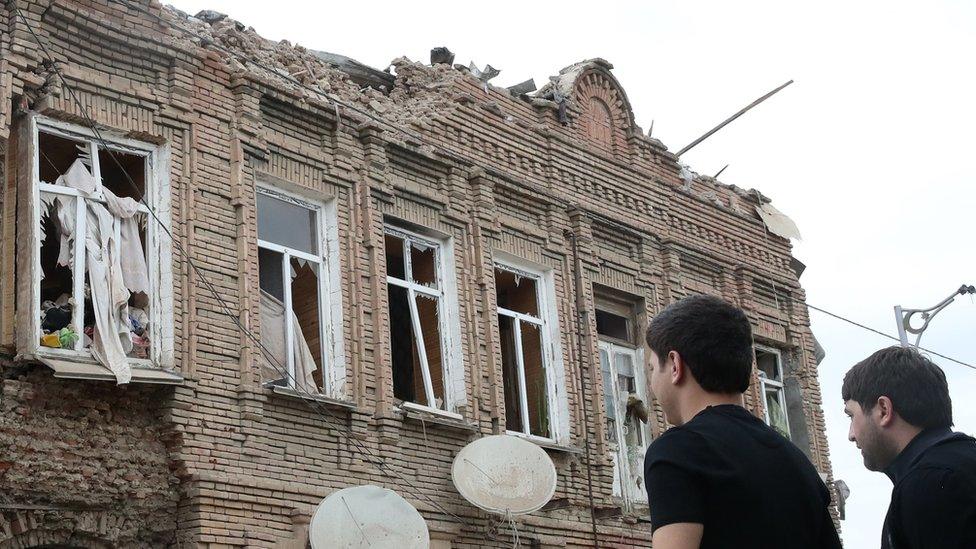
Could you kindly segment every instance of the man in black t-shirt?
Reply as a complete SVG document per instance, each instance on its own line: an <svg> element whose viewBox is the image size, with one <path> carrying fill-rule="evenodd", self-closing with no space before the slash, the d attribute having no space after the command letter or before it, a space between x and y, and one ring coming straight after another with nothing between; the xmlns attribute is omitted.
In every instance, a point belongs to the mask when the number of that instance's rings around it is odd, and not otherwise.
<svg viewBox="0 0 976 549"><path fill-rule="evenodd" d="M845 375L842 390L846 413L851 419L849 438L861 450L865 466L871 471L883 471L894 483L891 500L883 528L881 549L976 549L976 440L969 436L952 431L952 406L944 371L913 348L891 347L879 351L857 364Z"/></svg>
<svg viewBox="0 0 976 549"><path fill-rule="evenodd" d="M743 395L750 382L753 360L751 327L743 311L714 296L693 296L670 305L651 322L646 339L651 351L650 387L672 427L651 444L645 458L645 482L649 497L653 549L727 548L770 549L840 548L840 542L828 510L830 495L814 467L797 447L742 407Z"/></svg>

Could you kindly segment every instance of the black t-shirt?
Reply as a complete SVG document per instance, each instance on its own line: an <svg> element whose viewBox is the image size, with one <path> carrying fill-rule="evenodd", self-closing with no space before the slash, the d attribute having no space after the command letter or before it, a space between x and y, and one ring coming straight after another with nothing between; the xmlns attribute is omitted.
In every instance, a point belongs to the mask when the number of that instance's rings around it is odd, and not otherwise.
<svg viewBox="0 0 976 549"><path fill-rule="evenodd" d="M830 497L825 485L808 459L797 447L739 405L720 405L706 408L683 426L671 428L651 444L645 458L645 478L649 499L652 530L674 523L698 523L704 526L701 548L798 548L841 548L840 541L828 511Z"/></svg>

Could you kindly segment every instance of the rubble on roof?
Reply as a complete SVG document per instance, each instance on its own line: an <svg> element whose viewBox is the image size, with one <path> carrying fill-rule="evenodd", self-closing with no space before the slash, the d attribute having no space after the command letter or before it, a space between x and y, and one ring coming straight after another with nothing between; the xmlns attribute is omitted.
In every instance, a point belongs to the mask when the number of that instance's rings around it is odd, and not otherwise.
<svg viewBox="0 0 976 549"><path fill-rule="evenodd" d="M593 58L576 63L562 69L557 76L551 76L550 81L535 93L534 96L540 98L558 102L565 98L569 98L574 88L576 80L582 73L592 68L600 68L608 71L612 69L613 65L604 59L598 58Z"/></svg>
<svg viewBox="0 0 976 549"><path fill-rule="evenodd" d="M212 44L258 62L260 66L222 54L230 68L269 81L300 96L313 96L320 92L400 127L428 129L431 121L447 115L461 103L478 101L487 111L510 118L495 100L486 96L478 98L451 90L459 79L470 78L486 90L524 99L537 108L553 110L563 124L569 123L566 103L570 101L578 78L590 69L609 71L614 65L601 58L587 59L564 68L546 84L532 94L535 83L531 79L506 89L487 83L500 72L488 65L482 71L475 65L451 65L455 55L445 47L432 48L430 66L401 56L391 62L392 73L371 67L345 56L307 49L284 40L277 42L263 38L253 29L219 12L206 9L192 17L167 5L162 12L175 25L188 26L193 33L204 38L189 40L198 46L206 47ZM799 233L790 219L767 204L771 201L757 191L724 184L714 178L697 174L685 166L678 166L684 190L735 212L762 216L772 232L786 238L799 238ZM638 136L657 150L668 151L659 139L644 135L638 130Z"/></svg>
<svg viewBox="0 0 976 549"><path fill-rule="evenodd" d="M455 57L454 53L445 47L436 47L431 49L430 54L430 64L433 65L441 64L452 65Z"/></svg>
<svg viewBox="0 0 976 549"><path fill-rule="evenodd" d="M394 75L369 66L347 56L314 50L308 50L316 57L347 74L349 78L361 86L370 86L383 91L387 91L393 88L395 81Z"/></svg>
<svg viewBox="0 0 976 549"><path fill-rule="evenodd" d="M537 88L534 79L531 78L518 84L506 88L512 95L517 97L531 93L537 90Z"/></svg>

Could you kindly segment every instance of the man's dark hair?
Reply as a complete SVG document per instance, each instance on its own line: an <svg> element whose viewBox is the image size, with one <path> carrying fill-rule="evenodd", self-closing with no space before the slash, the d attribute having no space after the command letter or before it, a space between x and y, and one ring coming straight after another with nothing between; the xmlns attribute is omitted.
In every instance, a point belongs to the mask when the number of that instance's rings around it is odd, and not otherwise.
<svg viewBox="0 0 976 549"><path fill-rule="evenodd" d="M705 391L716 393L743 393L749 386L754 355L753 351L751 326L745 314L742 310L719 298L705 295L697 295L682 299L670 305L654 318L647 331L646 338L648 345L663 363L671 351L677 351L689 368L693 377Z"/></svg>
<svg viewBox="0 0 976 549"><path fill-rule="evenodd" d="M844 377L842 388L842 397L844 401L852 400L858 403L865 412L872 410L879 397L887 396L892 402L893 407L906 422L922 429L952 426L952 407L946 378L943 370L914 348L893 346L877 351L851 368Z"/></svg>

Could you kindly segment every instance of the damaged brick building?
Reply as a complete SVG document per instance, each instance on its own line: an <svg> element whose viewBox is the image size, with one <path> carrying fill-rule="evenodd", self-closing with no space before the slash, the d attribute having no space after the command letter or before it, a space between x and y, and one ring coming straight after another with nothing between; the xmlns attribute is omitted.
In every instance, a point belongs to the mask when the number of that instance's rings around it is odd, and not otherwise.
<svg viewBox="0 0 976 549"><path fill-rule="evenodd" d="M0 548L183 546L305 547L310 516L321 499L341 487L370 483L396 489L423 513L435 547L496 547L511 544L508 527L464 501L451 484L450 466L458 450L479 436L508 432L535 442L549 453L559 473L555 496L545 508L517 520L522 543L539 547L648 546L650 534L639 465L644 447L667 426L647 393L641 332L655 312L684 295L709 292L739 304L751 315L757 342L757 366L746 404L804 450L826 479L831 475L817 376L817 353L789 241L757 212L774 212L766 197L690 173L659 140L644 136L610 64L598 58L569 66L532 94L495 87L463 67L395 60L389 73L361 66L348 59L262 38L240 23L210 11L192 17L147 0L7 0L0 10L0 176L3 181L0 256ZM646 424L635 411L643 404L651 409Z"/></svg>

